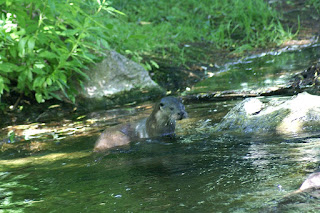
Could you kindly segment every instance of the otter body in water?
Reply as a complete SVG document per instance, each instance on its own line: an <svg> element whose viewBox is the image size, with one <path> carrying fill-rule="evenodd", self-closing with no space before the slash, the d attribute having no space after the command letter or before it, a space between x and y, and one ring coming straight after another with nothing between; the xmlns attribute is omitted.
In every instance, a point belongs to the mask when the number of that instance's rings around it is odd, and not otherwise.
<svg viewBox="0 0 320 213"><path fill-rule="evenodd" d="M187 117L187 112L186 114L185 108L180 99L173 97L165 97L160 100L160 102L155 105L153 110L150 116L135 123L131 123L117 126L106 129L100 136L95 144L94 151L101 151L117 146L125 145L130 143L130 141L140 138L146 138L163 136L174 135L175 129L176 120L180 120Z"/></svg>

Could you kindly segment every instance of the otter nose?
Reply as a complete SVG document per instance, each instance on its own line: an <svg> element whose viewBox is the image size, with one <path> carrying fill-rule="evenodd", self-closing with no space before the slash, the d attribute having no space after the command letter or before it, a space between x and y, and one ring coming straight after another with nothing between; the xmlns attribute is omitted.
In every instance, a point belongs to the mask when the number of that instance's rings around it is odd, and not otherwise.
<svg viewBox="0 0 320 213"><path fill-rule="evenodd" d="M188 117L188 113L184 111L183 114L183 118L187 118Z"/></svg>
<svg viewBox="0 0 320 213"><path fill-rule="evenodd" d="M179 117L180 120L184 118L187 118L187 113L182 111L178 113L177 113Z"/></svg>

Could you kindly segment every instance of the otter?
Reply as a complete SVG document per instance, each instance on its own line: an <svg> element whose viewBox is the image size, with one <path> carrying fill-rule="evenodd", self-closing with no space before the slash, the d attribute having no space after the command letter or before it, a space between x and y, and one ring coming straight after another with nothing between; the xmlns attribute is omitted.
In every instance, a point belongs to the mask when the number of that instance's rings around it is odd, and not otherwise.
<svg viewBox="0 0 320 213"><path fill-rule="evenodd" d="M150 116L141 120L137 122L120 125L114 127L108 128L102 133L96 142L94 147L94 151L103 151L111 148L128 144L132 141L141 138L148 138L166 136L174 136L175 132L176 120L180 120L185 118L188 116L184 106L182 103L181 99L170 96L161 99L160 102L156 103Z"/></svg>

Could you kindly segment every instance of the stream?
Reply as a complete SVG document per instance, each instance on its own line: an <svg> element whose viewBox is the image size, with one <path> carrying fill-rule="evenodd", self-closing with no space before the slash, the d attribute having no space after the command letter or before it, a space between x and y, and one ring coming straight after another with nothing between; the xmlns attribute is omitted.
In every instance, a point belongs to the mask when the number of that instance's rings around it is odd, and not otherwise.
<svg viewBox="0 0 320 213"><path fill-rule="evenodd" d="M153 103L148 102L135 106L125 106L109 110L89 113L70 120L48 123L35 123L5 127L0 130L0 212L319 212L319 199L307 195L284 202L283 199L298 189L305 178L319 167L320 149L320 134L309 134L281 137L274 135L263 136L242 135L223 132L210 133L207 129L219 122L226 113L241 100L194 102L185 103L189 118L177 122L176 139L163 138L143 139L132 142L129 146L116 148L105 154L92 153L95 141L103 129L114 125L139 119L150 114ZM308 67L313 62L320 58L320 48L318 44L308 48L249 59L229 65L230 69L214 73L212 78L205 80L194 87L191 92L196 93L230 89L234 90L239 89L257 90L263 88L283 85L284 79ZM229 81L224 81L215 75L230 75ZM273 97L260 97L264 99Z"/></svg>

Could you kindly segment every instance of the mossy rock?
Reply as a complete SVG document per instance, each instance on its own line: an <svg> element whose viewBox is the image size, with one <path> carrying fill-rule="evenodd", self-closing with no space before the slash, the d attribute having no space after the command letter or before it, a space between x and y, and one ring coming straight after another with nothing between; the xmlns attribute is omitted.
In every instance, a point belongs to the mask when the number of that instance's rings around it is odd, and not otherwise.
<svg viewBox="0 0 320 213"><path fill-rule="evenodd" d="M275 132L273 133L285 134L300 133L310 131L317 131L320 127L320 96L312 95L305 92L292 97L291 99L285 101L282 99L274 98L267 103L263 103L257 98L250 98L243 101L234 107L213 129L214 132L223 131L230 131L245 134L261 134Z"/></svg>

